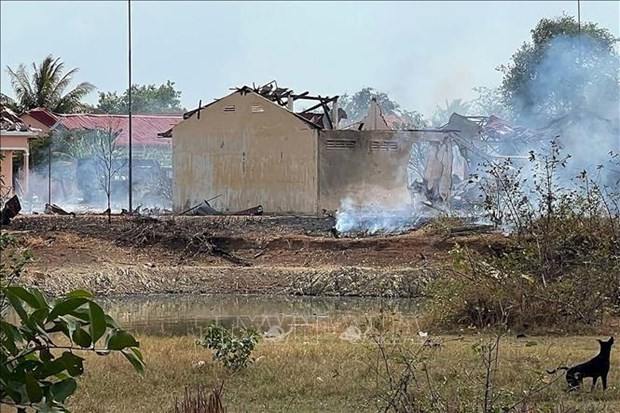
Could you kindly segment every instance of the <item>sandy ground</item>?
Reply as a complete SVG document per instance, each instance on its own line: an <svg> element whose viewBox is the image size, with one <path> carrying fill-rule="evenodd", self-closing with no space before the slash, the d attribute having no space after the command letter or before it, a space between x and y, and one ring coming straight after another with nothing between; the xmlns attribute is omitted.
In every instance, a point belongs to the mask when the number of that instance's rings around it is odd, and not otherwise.
<svg viewBox="0 0 620 413"><path fill-rule="evenodd" d="M454 223L449 227L430 224L404 234L344 237L333 234L334 218L298 217L191 217L143 218L113 217L111 225L103 216L55 216L33 215L18 217L2 230L12 233L25 242L35 256L22 277L22 283L38 285L51 293L57 294L76 288L87 288L101 295L111 295L188 292L213 293L244 293L371 296L382 295L411 297L419 294L419 287L430 277L438 275L450 261L449 250L458 242L480 249L503 249L508 241L499 234L462 231L464 227Z"/></svg>

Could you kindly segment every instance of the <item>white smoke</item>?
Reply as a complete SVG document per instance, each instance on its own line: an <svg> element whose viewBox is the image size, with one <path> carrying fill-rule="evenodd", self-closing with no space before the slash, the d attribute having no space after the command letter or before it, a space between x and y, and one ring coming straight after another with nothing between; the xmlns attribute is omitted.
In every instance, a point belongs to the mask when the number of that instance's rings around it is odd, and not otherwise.
<svg viewBox="0 0 620 413"><path fill-rule="evenodd" d="M557 173L562 185L569 187L580 171L587 170L591 176L598 176L602 184L617 192L620 182L620 166L610 162L614 153L620 153L620 84L618 78L620 65L617 53L611 53L604 44L586 35L579 36L558 36L547 45L541 59L534 68L534 74L526 84L523 93L512 102L518 126L542 131L545 136L544 142L534 143L521 156L530 150L550 154L550 141L559 135L559 143L562 148L561 158L567 154L572 155L565 167L558 167ZM336 229L340 232L390 233L401 232L414 228L433 213L422 204L414 200L387 204L381 200L375 201L374 191L387 191L390 186L387 182L385 188L370 188L367 194L353 193L342 200L337 216ZM522 164L521 176L529 186L536 182L536 166L540 174L540 162L544 159L540 158L530 165L526 160ZM483 211L478 208L475 213L482 217ZM462 215L471 218L471 213Z"/></svg>
<svg viewBox="0 0 620 413"><path fill-rule="evenodd" d="M80 157L69 156L58 154L58 145L52 145L51 159L46 159L38 165L30 170L28 182L28 196L23 200L27 206L24 212L43 212L47 203L56 204L68 212L83 213L102 213L107 207L107 196L104 190L106 175L105 168L97 157L87 153ZM133 208L140 206L142 210L148 209L156 211L172 210L169 183L164 177L162 171L142 172L139 169L142 159L134 159L134 175ZM111 175L111 185L110 204L113 214L128 208L128 166L124 154L118 159L119 165ZM21 188L26 183L20 180ZM144 182L145 173L149 181Z"/></svg>
<svg viewBox="0 0 620 413"><path fill-rule="evenodd" d="M547 45L542 58L534 69L534 75L527 82L524 88L525 92L516 96L512 104L518 111L516 117L521 126L532 128L540 128L548 134L549 139L559 136L559 140L564 152L572 156L563 172L563 179L567 182L581 170L593 172L598 169L603 181L609 183L620 178L614 171L605 167L609 164L610 152L620 153L620 85L619 81L620 61L618 54L610 51L604 43L585 34L580 36L561 35L556 37Z"/></svg>
<svg viewBox="0 0 620 413"><path fill-rule="evenodd" d="M342 200L336 216L336 230L340 233L361 233L371 235L380 233L385 234L391 234L405 232L420 225L423 221L424 216L420 205L412 203L408 205L401 205L397 208L390 208L385 205L378 202L363 205L357 204L349 197Z"/></svg>

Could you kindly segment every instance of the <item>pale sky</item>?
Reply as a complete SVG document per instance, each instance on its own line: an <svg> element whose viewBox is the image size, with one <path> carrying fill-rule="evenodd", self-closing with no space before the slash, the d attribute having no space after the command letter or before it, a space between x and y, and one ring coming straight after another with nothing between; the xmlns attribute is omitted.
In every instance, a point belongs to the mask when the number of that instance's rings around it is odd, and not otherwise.
<svg viewBox="0 0 620 413"><path fill-rule="evenodd" d="M530 31L542 17L552 18L565 13L577 16L577 1L389 2L226 2L137 1L132 2L133 84L162 83L169 79L182 91L182 102L188 109L196 107L200 98L204 103L228 94L231 87L277 80L279 85L324 96L355 92L366 85L387 92L406 109L430 114L436 105L455 98L471 98L473 86L498 86L502 76L494 69L507 62L519 46L530 38ZM125 90L128 84L127 61L127 1L88 2L66 1L2 1L0 5L1 19L1 64L0 91L13 95L5 68L40 61L49 53L61 57L67 68L80 67L76 81L90 81L101 91ZM616 1L581 1L581 21L594 21L620 38L620 3ZM86 101L95 103L98 95L94 92Z"/></svg>

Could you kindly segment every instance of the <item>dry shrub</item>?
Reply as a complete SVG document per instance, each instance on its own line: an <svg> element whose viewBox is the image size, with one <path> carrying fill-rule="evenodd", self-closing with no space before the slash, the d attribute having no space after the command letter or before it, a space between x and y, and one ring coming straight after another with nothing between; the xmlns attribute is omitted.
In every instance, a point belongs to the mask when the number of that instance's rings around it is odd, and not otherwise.
<svg viewBox="0 0 620 413"><path fill-rule="evenodd" d="M209 393L208 398L204 389L198 387L195 394L192 394L186 386L183 401L178 401L175 397L175 405L173 413L223 413L225 412L222 401L223 382L219 389L214 389Z"/></svg>
<svg viewBox="0 0 620 413"><path fill-rule="evenodd" d="M445 325L485 327L503 324L516 328L555 327L572 330L600 323L606 314L617 313L620 302L620 195L618 184L610 185L583 170L568 183L561 176L570 156L560 157L560 147L553 141L551 154L535 156L533 152L530 159L534 164L531 172L525 173L523 167L516 168L509 162L488 165L488 176L481 186L487 217L498 226L512 231L510 248L487 248L475 252L458 246L453 251L454 262L452 271L443 279L434 281L428 288L428 294L432 297L430 307L439 322ZM612 154L611 161L618 162L617 156Z"/></svg>
<svg viewBox="0 0 620 413"><path fill-rule="evenodd" d="M517 258L494 260L479 253L457 246L453 250L455 261L453 270L444 277L433 281L428 285L429 307L433 321L447 327L462 326L470 326L481 328L505 324L514 329L531 329L541 327L552 327L574 331L600 323L605 315L615 311L616 307L614 303L620 290L620 278L617 273L612 273L593 267L586 273L579 271L567 271L563 276L544 283L539 277L521 269L515 264L508 265L506 261L513 261Z"/></svg>

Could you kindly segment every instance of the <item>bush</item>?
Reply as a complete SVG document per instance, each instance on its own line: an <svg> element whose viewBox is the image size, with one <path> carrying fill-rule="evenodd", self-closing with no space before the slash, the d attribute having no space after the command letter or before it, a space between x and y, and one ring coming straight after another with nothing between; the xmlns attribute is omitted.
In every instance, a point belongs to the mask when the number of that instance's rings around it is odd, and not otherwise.
<svg viewBox="0 0 620 413"><path fill-rule="evenodd" d="M249 329L242 329L237 333L222 326L215 324L211 324L208 328L204 340L200 343L203 347L214 350L213 358L222 362L225 368L233 372L236 372L246 368L248 364L252 362L250 357L258 342L259 334L253 330Z"/></svg>
<svg viewBox="0 0 620 413"><path fill-rule="evenodd" d="M459 412L475 413L506 412L538 412L536 399L557 381L562 379L561 374L550 380L541 374L521 376L520 391L511 390L512 385L500 368L504 361L500 356L500 345L505 332L505 328L501 328L493 334L475 343L466 352L458 353L459 357L472 358L466 362L462 359L456 359L455 353L445 353L449 349L442 349L447 341L436 341L430 338L418 344L411 340L403 338L398 332L390 331L386 334L373 336L372 346L368 348L369 356L367 379L370 383L365 383L364 390L370 389L368 404L375 404L378 411L400 413L436 413ZM453 360L447 370L438 364L441 359Z"/></svg>
<svg viewBox="0 0 620 413"><path fill-rule="evenodd" d="M202 388L198 387L195 394L192 394L186 386L184 396L182 401L175 400L175 405L173 413L221 413L225 412L222 401L223 384L219 389L213 389L208 396Z"/></svg>
<svg viewBox="0 0 620 413"><path fill-rule="evenodd" d="M433 281L428 287L428 294L432 297L430 306L439 322L445 325L471 325L477 327L486 327L504 323L516 328L545 327L551 326L572 328L599 323L606 314L617 313L620 302L620 217L618 186L603 185L597 175L594 179L585 170L566 183L559 171L566 167L570 157L560 157L561 148L553 141L550 156L530 155L531 171L523 167L515 168L509 159L499 165L488 164L486 174L480 185L487 217L496 225L513 233L510 239L500 241L486 249L475 251L457 245L453 250L453 271L443 279ZM611 153L611 162L617 162L617 156Z"/></svg>

